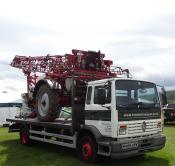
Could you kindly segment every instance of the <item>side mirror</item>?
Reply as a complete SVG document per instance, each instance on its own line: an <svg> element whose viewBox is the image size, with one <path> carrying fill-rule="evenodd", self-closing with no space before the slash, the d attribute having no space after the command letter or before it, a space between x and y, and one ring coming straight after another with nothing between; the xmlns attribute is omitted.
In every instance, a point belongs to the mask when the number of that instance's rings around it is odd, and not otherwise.
<svg viewBox="0 0 175 166"><path fill-rule="evenodd" d="M164 87L162 87L161 90L162 94L161 92L162 104L162 105L166 105L167 103L167 99L166 92Z"/></svg>
<svg viewBox="0 0 175 166"><path fill-rule="evenodd" d="M98 98L98 104L104 105L106 102L106 89L104 88L99 88L97 92Z"/></svg>
<svg viewBox="0 0 175 166"><path fill-rule="evenodd" d="M165 106L167 104L167 100L166 91L164 87L165 86L159 85L157 85L158 92L160 97L161 105L161 106Z"/></svg>

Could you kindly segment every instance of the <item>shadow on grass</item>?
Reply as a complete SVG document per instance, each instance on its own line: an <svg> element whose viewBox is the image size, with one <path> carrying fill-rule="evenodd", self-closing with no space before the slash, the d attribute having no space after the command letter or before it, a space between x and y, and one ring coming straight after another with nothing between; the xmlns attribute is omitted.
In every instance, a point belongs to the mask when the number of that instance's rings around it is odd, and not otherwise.
<svg viewBox="0 0 175 166"><path fill-rule="evenodd" d="M66 148L45 143L41 143L37 142L32 146L29 147L21 145L18 140L8 140L10 141L5 141L0 143L0 146L4 148L1 152L0 150L0 162L3 161L0 165L3 166L54 166L58 165L63 166L84 166L88 165L99 166L97 165L106 166L151 166L169 166L169 164L168 160L152 156L147 156L147 155L140 157L135 157L127 159L119 160L110 159L106 157L100 157L96 164L88 164L83 162L79 160L78 159L76 155L76 151L72 149ZM4 156L2 159L1 158L3 156Z"/></svg>
<svg viewBox="0 0 175 166"><path fill-rule="evenodd" d="M117 160L118 159L112 159L108 160L102 159L99 161L99 164L105 166L117 166L115 165L120 166L169 166L169 161L164 159L153 156L142 155L144 156L139 156L130 158Z"/></svg>

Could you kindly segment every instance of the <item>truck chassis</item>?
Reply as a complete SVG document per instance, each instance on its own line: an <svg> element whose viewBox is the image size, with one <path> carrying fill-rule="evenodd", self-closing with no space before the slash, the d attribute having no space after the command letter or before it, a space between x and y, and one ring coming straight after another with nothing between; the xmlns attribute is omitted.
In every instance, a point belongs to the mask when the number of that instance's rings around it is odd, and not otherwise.
<svg viewBox="0 0 175 166"><path fill-rule="evenodd" d="M96 131L92 131L91 129L84 126L76 132L73 132L72 121L70 120L57 120L57 119L53 122L41 122L36 119L7 119L7 121L14 122L20 125L20 140L23 145L30 145L33 139L34 140L49 143L75 149L77 150L77 153L80 158L81 159L87 162L94 162L98 155L109 156L113 158L119 158L119 159L128 157L141 155L145 153L161 149L165 144L165 135L160 136L152 135L144 137L140 137L132 139L122 139L120 140L104 137L100 135ZM82 139L88 140L83 143Z"/></svg>

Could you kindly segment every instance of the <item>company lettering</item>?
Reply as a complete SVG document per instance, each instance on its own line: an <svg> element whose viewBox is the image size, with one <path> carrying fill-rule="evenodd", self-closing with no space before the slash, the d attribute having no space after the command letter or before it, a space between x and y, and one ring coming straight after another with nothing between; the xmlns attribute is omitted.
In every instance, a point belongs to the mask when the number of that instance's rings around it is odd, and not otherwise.
<svg viewBox="0 0 175 166"><path fill-rule="evenodd" d="M137 117L150 116L157 116L160 114L158 113L127 113L122 115L124 116L122 117Z"/></svg>

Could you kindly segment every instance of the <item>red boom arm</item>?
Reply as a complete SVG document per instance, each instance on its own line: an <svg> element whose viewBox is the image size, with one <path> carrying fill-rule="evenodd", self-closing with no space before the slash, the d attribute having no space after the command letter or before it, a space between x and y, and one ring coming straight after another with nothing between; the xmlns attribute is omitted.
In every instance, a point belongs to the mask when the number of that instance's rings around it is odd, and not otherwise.
<svg viewBox="0 0 175 166"><path fill-rule="evenodd" d="M126 73L128 74L128 70L123 70L119 67L113 67L113 71L111 65L114 63L110 60L104 60L105 55L100 53L100 52L76 50L74 50L76 49L72 50L72 54L59 55L49 56L51 55L43 56L32 57L20 56L15 56L11 64L11 66L21 69L24 73L24 74L28 76L28 83L31 84L35 84L37 76L36 75L37 72L46 74L46 78L53 80L65 79L72 76L72 74L75 74L78 78L79 79L83 79L87 80L92 79L100 79L112 77L116 77L121 74Z"/></svg>

